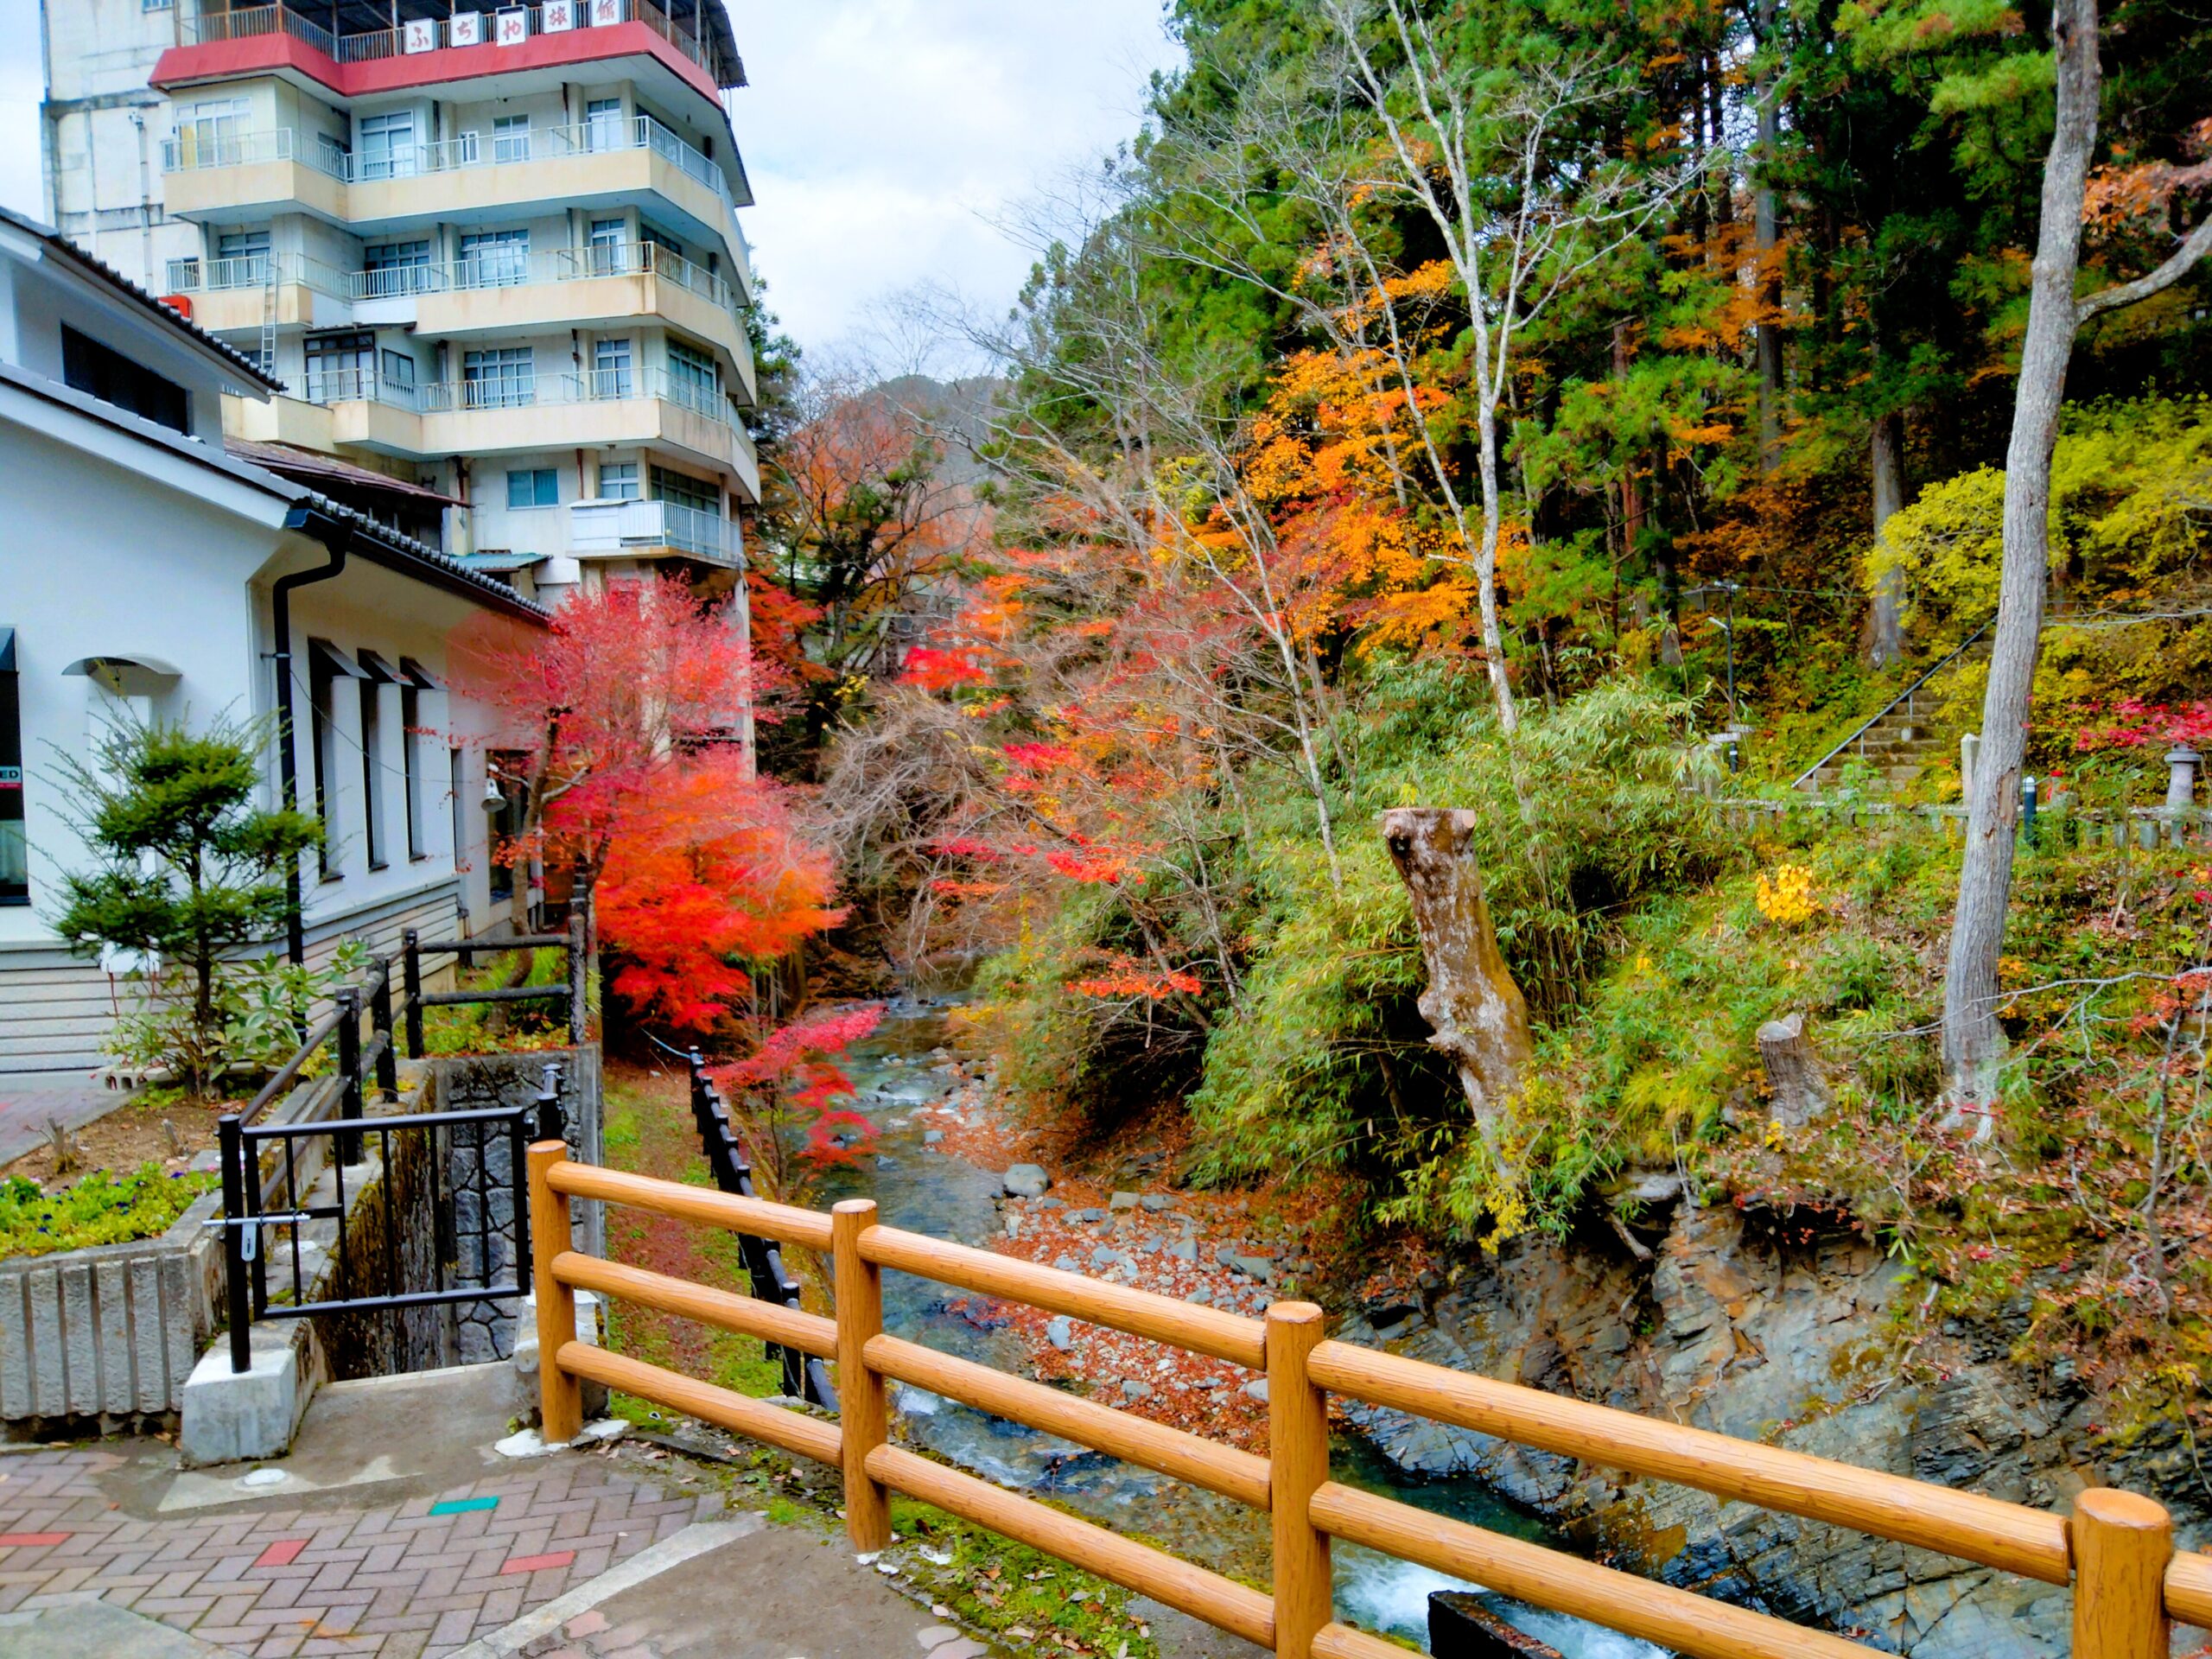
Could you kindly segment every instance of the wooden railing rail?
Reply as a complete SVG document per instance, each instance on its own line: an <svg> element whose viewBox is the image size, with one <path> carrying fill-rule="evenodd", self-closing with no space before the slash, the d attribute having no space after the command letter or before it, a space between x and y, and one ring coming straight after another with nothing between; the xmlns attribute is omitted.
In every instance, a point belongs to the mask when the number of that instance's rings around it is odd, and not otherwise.
<svg viewBox="0 0 2212 1659"><path fill-rule="evenodd" d="M1655 1420L1325 1339L1319 1307L1279 1302L1259 1321L877 1224L873 1200L847 1200L828 1214L572 1163L563 1143L545 1141L529 1150L546 1440L570 1440L581 1430L580 1380L594 1380L842 1470L849 1540L865 1556L890 1542L887 1494L898 1491L1195 1616L1288 1659L1390 1659L1404 1649L1334 1618L1330 1547L1338 1538L1702 1659L1853 1659L1871 1648L1353 1489L1328 1478L1330 1395L1382 1405L1618 1471L1863 1532L2072 1589L2075 1659L2164 1659L2171 1619L2212 1628L2212 1557L2174 1551L2168 1513L2148 1497L2100 1487L2077 1495L2069 1517ZM1264 1371L1268 1383L1270 1453L1259 1456L883 1333L882 1268L1081 1319ZM1273 1589L1264 1592L889 1443L887 1382L901 1382L1224 1495L1270 1515ZM569 1248L569 1197L588 1197L829 1252L837 1303L834 1319L580 1255ZM574 1340L574 1289L584 1288L837 1361L841 1412L835 1424Z"/></svg>
<svg viewBox="0 0 2212 1659"><path fill-rule="evenodd" d="M2064 1585L2071 1576L2064 1518L2014 1503L1866 1470L1438 1367L1341 1343L1324 1342L1314 1351L1310 1367L1316 1380L1332 1392L1632 1474L1693 1486L1715 1495L1943 1553L2043 1581Z"/></svg>

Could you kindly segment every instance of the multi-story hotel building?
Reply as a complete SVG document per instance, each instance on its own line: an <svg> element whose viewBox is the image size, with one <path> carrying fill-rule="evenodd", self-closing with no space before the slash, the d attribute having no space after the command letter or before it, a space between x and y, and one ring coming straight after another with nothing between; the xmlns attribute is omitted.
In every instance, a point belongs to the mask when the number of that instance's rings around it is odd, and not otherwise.
<svg viewBox="0 0 2212 1659"><path fill-rule="evenodd" d="M759 497L758 462L739 412L756 394L746 321L753 279L735 213L751 196L720 95L744 78L721 0L560 0L480 11L416 0L342 0L213 10L190 0L43 0L48 88L44 130L50 207L61 231L267 368L283 396L226 403L227 436L333 454L447 496L446 550L550 601L606 575L673 565L709 588L732 586L741 559L736 510Z"/></svg>

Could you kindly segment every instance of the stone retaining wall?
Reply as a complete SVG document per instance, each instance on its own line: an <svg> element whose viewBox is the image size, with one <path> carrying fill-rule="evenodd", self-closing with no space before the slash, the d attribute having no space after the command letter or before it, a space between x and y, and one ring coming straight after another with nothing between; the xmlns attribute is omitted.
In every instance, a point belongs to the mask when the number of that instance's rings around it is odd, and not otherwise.
<svg viewBox="0 0 2212 1659"><path fill-rule="evenodd" d="M213 1325L221 1287L220 1239L206 1224L219 1209L219 1192L205 1194L158 1237L0 1262L0 1421L35 1426L82 1419L113 1427L135 1418L168 1414L181 1408L183 1386Z"/></svg>

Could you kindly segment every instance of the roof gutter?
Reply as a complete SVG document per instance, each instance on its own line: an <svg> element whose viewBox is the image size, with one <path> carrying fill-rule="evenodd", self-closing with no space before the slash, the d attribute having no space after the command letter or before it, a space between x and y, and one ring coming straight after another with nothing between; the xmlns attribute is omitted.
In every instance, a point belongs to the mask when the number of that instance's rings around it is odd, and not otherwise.
<svg viewBox="0 0 2212 1659"><path fill-rule="evenodd" d="M298 806L298 766L295 743L294 682L292 665L291 594L296 588L334 579L343 571L357 531L355 524L311 505L298 505L287 510L283 528L321 542L330 556L324 565L277 577L271 590L274 665L281 796L285 810ZM286 874L286 928L288 959L295 967L304 963L303 887L301 867L302 854L293 855Z"/></svg>

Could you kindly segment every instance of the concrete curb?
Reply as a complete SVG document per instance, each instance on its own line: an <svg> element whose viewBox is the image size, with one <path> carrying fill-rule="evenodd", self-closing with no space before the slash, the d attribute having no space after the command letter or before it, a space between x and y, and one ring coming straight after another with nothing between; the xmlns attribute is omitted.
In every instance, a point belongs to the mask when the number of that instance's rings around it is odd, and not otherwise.
<svg viewBox="0 0 2212 1659"><path fill-rule="evenodd" d="M766 1524L762 1517L748 1514L733 1521L694 1523L590 1580L486 1636L474 1639L448 1655L447 1659L504 1659L529 1643L557 1632L569 1620L622 1592L704 1553L759 1531Z"/></svg>

